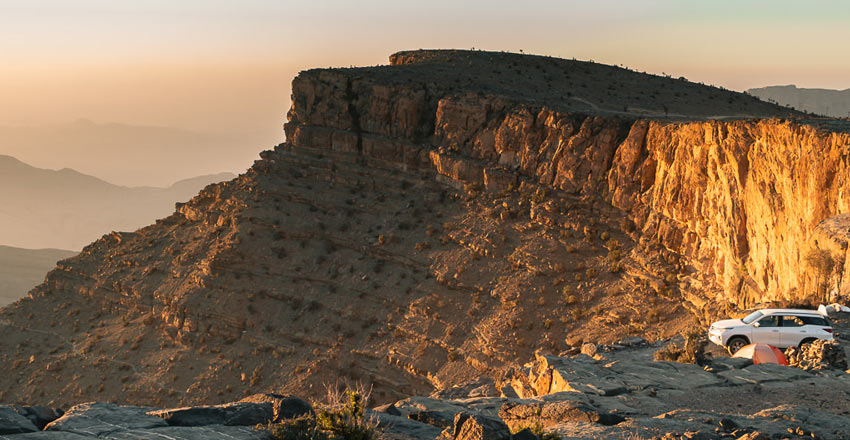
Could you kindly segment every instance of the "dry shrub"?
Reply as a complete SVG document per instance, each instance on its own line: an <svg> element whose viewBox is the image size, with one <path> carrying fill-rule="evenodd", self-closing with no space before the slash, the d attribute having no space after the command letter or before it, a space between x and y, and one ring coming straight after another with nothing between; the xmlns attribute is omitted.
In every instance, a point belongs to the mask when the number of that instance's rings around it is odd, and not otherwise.
<svg viewBox="0 0 850 440"><path fill-rule="evenodd" d="M372 389L367 389L361 384L353 389L348 385L344 391L337 386L327 386L327 398L325 402L313 404L317 411L315 415L309 415L265 425L257 425L255 429L266 431L276 440L328 440L335 439L358 440L371 440L381 438L376 419L365 417L365 411Z"/></svg>
<svg viewBox="0 0 850 440"><path fill-rule="evenodd" d="M702 328L694 326L686 330L682 333L684 340L684 346L680 348L677 344L671 343L654 353L653 358L656 361L669 361L702 365L707 364L710 360L710 355L705 353L705 348L708 342L707 336Z"/></svg>

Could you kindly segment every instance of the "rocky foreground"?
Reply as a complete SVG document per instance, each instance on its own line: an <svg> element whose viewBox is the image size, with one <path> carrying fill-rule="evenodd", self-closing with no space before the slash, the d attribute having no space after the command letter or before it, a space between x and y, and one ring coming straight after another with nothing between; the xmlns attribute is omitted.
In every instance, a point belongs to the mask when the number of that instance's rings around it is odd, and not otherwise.
<svg viewBox="0 0 850 440"><path fill-rule="evenodd" d="M645 359L656 347L638 347L612 346L605 352L567 356L538 355L535 360L500 383L482 380L434 393L429 397L411 397L367 411L365 415L386 439L485 439L489 440L534 439L541 435L572 439L614 438L619 439L758 439L803 438L835 439L850 438L850 375L841 370L825 369L814 372L771 364L753 365L748 359L716 358L707 366L670 362L655 362ZM118 439L258 439L275 438L261 428L264 424L313 413L313 409L303 400L265 394L229 404L171 409L158 409L91 402L73 407L64 413L42 407L0 406L0 439L78 439L95 438Z"/></svg>

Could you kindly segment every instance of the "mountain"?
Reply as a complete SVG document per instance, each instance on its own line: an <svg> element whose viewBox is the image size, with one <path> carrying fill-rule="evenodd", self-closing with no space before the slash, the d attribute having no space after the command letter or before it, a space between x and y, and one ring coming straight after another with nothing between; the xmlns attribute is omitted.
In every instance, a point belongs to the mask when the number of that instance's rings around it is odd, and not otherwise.
<svg viewBox="0 0 850 440"><path fill-rule="evenodd" d="M0 246L0 308L25 296L27 292L43 281L47 272L56 266L57 261L72 257L77 252L55 249L40 249L36 250L15 248L6 246Z"/></svg>
<svg viewBox="0 0 850 440"><path fill-rule="evenodd" d="M797 88L794 84L784 86L773 86L748 89L748 93L761 99L815 114L843 118L850 117L850 89L840 90L809 88Z"/></svg>
<svg viewBox="0 0 850 440"><path fill-rule="evenodd" d="M257 145L274 145L280 139L269 139L267 135L249 133L241 135L197 132L171 127L145 126L115 123L101 123L82 119L72 123L48 125L0 125L0 155L7 155L41 168L70 168L85 174L98 176L112 183L124 186L151 186L164 187L183 177L214 174L220 171L239 171L250 165L256 153Z"/></svg>
<svg viewBox="0 0 850 440"><path fill-rule="evenodd" d="M35 168L9 156L0 156L0 244L30 249L45 248L80 249L86 244L106 233L116 230L134 230L170 213L175 202L186 200L207 184L231 179L234 175L227 173L199 177L178 182L167 188L139 187L134 188L118 186L67 168L58 171Z"/></svg>
<svg viewBox="0 0 850 440"><path fill-rule="evenodd" d="M636 334L654 340L760 303L805 300L844 278L811 269L811 251L827 252L834 235L821 224L850 206L850 176L844 158L850 135L840 121L809 120L801 113L739 93L589 62L479 51L418 51L393 54L387 67L306 70L293 80L292 104L285 127L287 142L265 151L247 172L232 180L206 187L167 217L137 231L109 233L58 265L28 297L0 311L0 369L0 400L62 405L86 399L152 405L229 402L240 394L265 391L315 397L326 393L323 385L339 379L372 385L376 404L488 376L499 381L538 353L574 351L585 341L611 343Z"/></svg>

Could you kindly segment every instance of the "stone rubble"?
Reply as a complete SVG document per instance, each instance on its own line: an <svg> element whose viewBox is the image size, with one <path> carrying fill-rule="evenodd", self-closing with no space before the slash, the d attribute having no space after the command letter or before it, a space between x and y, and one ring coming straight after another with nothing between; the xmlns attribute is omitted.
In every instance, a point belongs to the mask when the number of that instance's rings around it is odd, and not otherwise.
<svg viewBox="0 0 850 440"><path fill-rule="evenodd" d="M848 365L844 348L836 341L817 340L808 344L804 344L801 348L795 347L790 347L785 351L785 355L790 365L808 371L817 371L827 369L847 370Z"/></svg>

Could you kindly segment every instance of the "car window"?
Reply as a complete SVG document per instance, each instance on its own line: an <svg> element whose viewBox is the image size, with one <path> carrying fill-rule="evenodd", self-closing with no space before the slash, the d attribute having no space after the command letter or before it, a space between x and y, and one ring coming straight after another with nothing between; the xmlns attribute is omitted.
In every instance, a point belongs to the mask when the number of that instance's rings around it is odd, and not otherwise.
<svg viewBox="0 0 850 440"><path fill-rule="evenodd" d="M770 316L767 316L758 321L759 325L759 327L775 327L779 326L778 321L778 317L774 315Z"/></svg>
<svg viewBox="0 0 850 440"><path fill-rule="evenodd" d="M756 311L741 320L746 324L749 324L763 316L763 313L759 311Z"/></svg>
<svg viewBox="0 0 850 440"><path fill-rule="evenodd" d="M828 321L824 318L812 316L801 316L799 317L805 325L813 325L818 326L827 327L831 326Z"/></svg>
<svg viewBox="0 0 850 440"><path fill-rule="evenodd" d="M797 316L792 316L782 316L781 325L783 327L801 327L805 324L802 318Z"/></svg>

